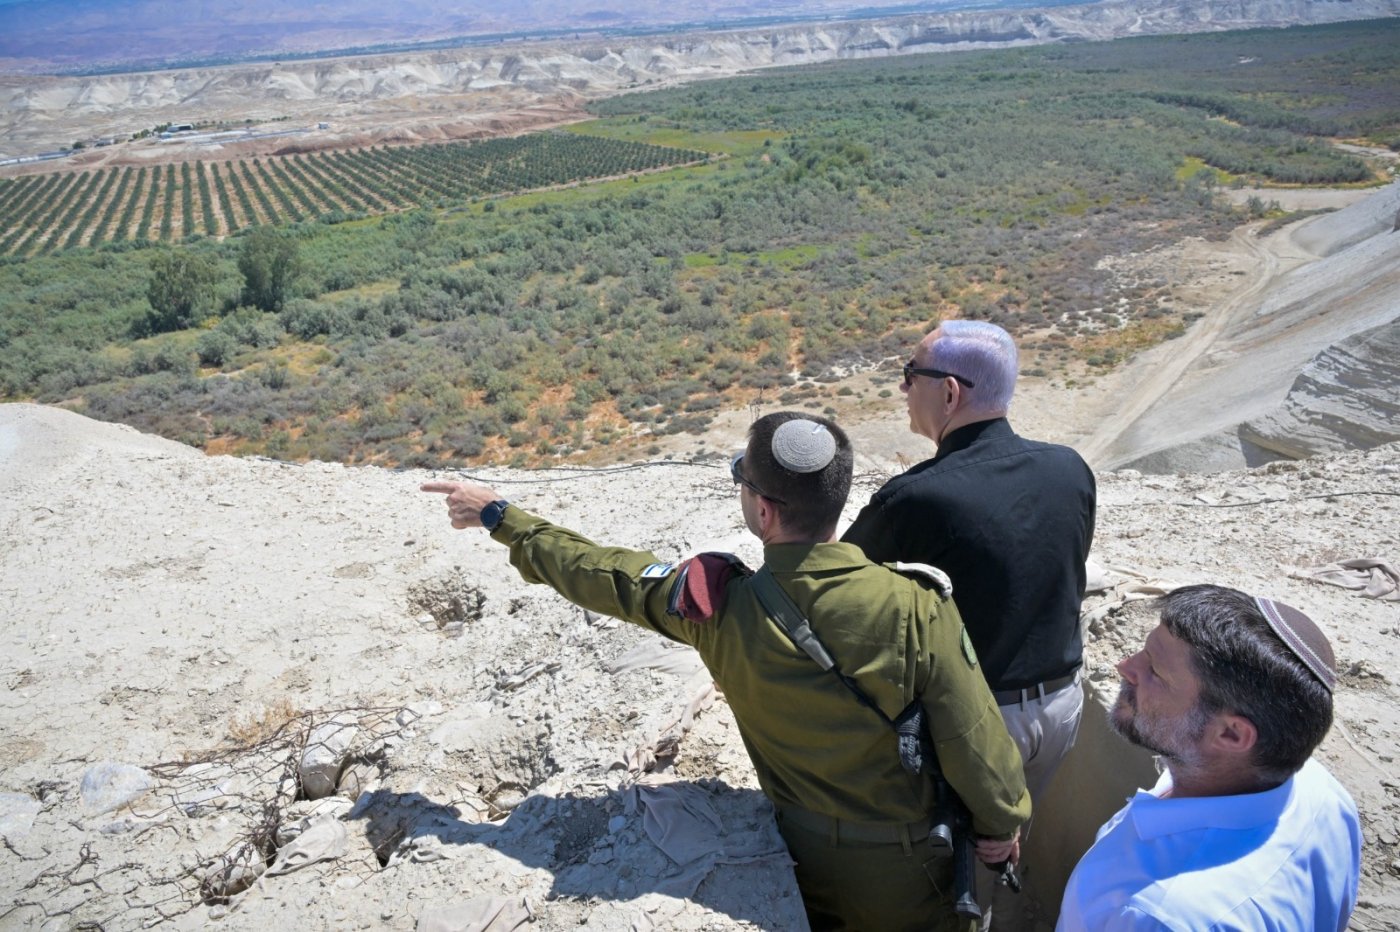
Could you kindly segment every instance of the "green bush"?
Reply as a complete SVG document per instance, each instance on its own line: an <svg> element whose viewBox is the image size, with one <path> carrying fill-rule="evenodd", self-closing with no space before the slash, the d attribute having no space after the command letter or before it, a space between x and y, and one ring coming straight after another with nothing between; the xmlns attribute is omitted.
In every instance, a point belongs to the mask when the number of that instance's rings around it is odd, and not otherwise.
<svg viewBox="0 0 1400 932"><path fill-rule="evenodd" d="M209 256L187 249L162 249L151 257L147 295L150 311L143 321L138 335L168 332L194 326L212 310L218 274L216 263Z"/></svg>
<svg viewBox="0 0 1400 932"><path fill-rule="evenodd" d="M215 329L201 334L196 343L196 353L201 363L208 366L222 367L232 360L238 349L238 341L227 332Z"/></svg>

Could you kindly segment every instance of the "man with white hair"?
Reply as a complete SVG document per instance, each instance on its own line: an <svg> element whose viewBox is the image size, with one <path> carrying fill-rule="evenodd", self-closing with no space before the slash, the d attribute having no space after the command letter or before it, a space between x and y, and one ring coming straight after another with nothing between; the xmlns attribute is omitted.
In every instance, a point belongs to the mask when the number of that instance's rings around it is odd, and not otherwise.
<svg viewBox="0 0 1400 932"><path fill-rule="evenodd" d="M1092 472L1077 453L1068 447L1023 439L1006 420L1019 368L1016 346L1004 329L988 322L947 320L923 339L902 372L911 430L935 442L937 454L889 481L873 496L841 539L857 544L874 563L915 562L937 566L951 577L954 598L1006 724L1021 753L1034 806L1077 736L1083 701L1078 675L1083 656L1078 618L1095 521L1096 489ZM1004 929L1013 918L1004 907L995 923Z"/></svg>
<svg viewBox="0 0 1400 932"><path fill-rule="evenodd" d="M1160 623L1148 636L1142 650L1117 664L1122 682L1109 724L1129 742L1157 753L1165 771L1153 790L1141 790L1100 830L1097 840L1076 867L1066 889L1058 927L1061 932L1192 929L1344 931L1357 899L1361 843L1358 811L1347 791L1311 755L1332 725L1335 655L1324 634L1308 616L1287 605L1222 586L1197 585L1174 590L1159 601Z"/></svg>

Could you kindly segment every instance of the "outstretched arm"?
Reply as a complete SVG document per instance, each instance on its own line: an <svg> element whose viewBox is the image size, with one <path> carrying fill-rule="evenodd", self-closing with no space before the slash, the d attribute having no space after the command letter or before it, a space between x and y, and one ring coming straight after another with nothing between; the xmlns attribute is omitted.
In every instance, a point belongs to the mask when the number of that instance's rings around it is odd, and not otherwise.
<svg viewBox="0 0 1400 932"><path fill-rule="evenodd" d="M712 626L696 625L668 612L668 601L677 568L648 552L599 545L575 532L552 524L513 506L504 513L500 526L492 531L492 538L509 548L511 562L527 583L543 583L579 606L637 624L684 643L695 644ZM481 510L501 497L490 487L473 482L433 481L420 485L421 491L446 495L448 514L454 529L482 527Z"/></svg>

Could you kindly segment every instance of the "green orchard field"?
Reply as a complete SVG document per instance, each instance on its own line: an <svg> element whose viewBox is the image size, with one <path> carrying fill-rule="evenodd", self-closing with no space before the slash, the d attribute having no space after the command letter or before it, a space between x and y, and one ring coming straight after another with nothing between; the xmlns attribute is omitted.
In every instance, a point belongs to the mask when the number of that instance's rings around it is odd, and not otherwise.
<svg viewBox="0 0 1400 932"><path fill-rule="evenodd" d="M936 319L953 315L1003 323L1053 372L1115 364L1126 352L1181 333L1188 322L1162 280L1116 281L1099 260L1195 236L1222 237L1248 219L1289 220L1263 197L1237 207L1220 194L1224 186L1381 185L1394 165L1337 144L1400 148L1400 21L1388 21L871 60L775 71L598 101L594 120L559 131L481 142L0 178L0 399L57 403L216 451L421 466L625 455L658 435L703 430L717 412L762 400L821 405L823 387L842 372L888 364Z"/></svg>

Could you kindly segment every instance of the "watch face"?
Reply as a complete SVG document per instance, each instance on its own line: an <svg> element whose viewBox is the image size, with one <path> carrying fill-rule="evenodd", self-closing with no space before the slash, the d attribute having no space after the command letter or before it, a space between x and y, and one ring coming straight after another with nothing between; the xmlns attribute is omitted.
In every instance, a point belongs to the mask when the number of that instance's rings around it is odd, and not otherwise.
<svg viewBox="0 0 1400 932"><path fill-rule="evenodd" d="M507 504L504 500L497 500L484 507L481 512L482 525L489 531L494 531L499 525L503 517L504 510Z"/></svg>

